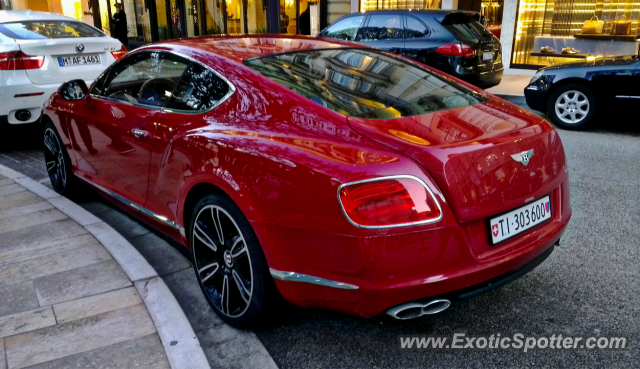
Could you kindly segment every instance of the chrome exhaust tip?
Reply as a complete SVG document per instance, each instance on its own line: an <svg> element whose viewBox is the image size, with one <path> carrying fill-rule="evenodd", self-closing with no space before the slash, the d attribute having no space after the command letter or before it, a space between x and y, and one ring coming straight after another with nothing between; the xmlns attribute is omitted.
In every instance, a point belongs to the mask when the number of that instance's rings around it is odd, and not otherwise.
<svg viewBox="0 0 640 369"><path fill-rule="evenodd" d="M28 110L23 110L25 109L21 110L18 110L15 114L15 118L18 120L23 122L29 120L31 117L31 112Z"/></svg>
<svg viewBox="0 0 640 369"><path fill-rule="evenodd" d="M387 310L386 313L392 317L399 320L405 320L417 318L424 315L430 315L439 313L450 307L451 303L449 300L443 299L437 299L426 302L410 302L396 306Z"/></svg>

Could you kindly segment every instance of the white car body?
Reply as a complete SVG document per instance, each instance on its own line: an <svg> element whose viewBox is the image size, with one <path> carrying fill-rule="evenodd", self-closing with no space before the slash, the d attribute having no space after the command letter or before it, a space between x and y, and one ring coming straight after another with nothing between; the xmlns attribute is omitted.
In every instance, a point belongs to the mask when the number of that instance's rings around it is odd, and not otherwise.
<svg viewBox="0 0 640 369"><path fill-rule="evenodd" d="M23 39L15 37L22 35L10 32L8 27L17 27L8 23L47 21L82 22L72 18L50 13L30 11L0 11L0 62L14 59L7 57L7 53L20 51L29 56L45 57L41 67L36 69L0 70L0 127L6 124L21 124L34 122L39 120L44 102L67 80L82 79L89 85L111 64L116 60L111 52L119 52L123 45L116 39L110 37L99 30L83 22L83 24L98 32L101 37L77 37L55 38ZM61 66L58 57L78 57L99 55L100 62L95 64Z"/></svg>

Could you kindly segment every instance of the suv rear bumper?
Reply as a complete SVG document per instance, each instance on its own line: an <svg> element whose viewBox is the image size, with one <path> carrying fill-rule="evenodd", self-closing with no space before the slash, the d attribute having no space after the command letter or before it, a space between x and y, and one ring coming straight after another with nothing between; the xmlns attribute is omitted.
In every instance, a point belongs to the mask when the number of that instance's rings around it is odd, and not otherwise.
<svg viewBox="0 0 640 369"><path fill-rule="evenodd" d="M454 76L462 80L484 89L492 87L497 85L500 83L503 76L504 68L500 68L502 69L485 72L481 72L476 74L459 74L453 73L453 77Z"/></svg>

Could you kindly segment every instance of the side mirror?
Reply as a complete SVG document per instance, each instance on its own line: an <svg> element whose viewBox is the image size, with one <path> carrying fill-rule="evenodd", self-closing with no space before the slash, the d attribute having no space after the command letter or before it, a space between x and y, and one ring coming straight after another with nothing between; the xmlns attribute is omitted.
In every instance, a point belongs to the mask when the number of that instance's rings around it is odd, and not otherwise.
<svg viewBox="0 0 640 369"><path fill-rule="evenodd" d="M71 101L76 100L81 100L85 98L88 94L88 88L85 82L81 79L77 79L63 83L60 87L58 91L59 94L63 99Z"/></svg>

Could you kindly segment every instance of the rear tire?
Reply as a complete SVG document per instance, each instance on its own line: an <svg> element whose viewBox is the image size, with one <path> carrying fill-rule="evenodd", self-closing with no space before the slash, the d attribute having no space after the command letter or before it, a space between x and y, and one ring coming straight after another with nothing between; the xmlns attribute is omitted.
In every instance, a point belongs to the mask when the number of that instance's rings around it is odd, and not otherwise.
<svg viewBox="0 0 640 369"><path fill-rule="evenodd" d="M194 269L201 289L207 301L220 318L230 325L237 328L245 328L256 324L263 320L263 316L267 315L277 298L277 293L265 258L257 238L249 223L236 205L227 197L220 194L212 193L203 196L194 207L189 227L189 241L193 255Z"/></svg>
<svg viewBox="0 0 640 369"><path fill-rule="evenodd" d="M577 130L582 129L589 125L596 113L596 100L595 96L589 89L582 85L576 84L568 84L559 88L552 93L547 104L547 112L553 123L561 128L571 130Z"/></svg>

